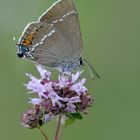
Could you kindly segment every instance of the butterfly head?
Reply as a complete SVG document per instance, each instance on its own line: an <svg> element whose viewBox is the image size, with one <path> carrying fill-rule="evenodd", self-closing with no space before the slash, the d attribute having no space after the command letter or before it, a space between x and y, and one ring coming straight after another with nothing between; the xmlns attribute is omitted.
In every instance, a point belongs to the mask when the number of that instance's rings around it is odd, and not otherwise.
<svg viewBox="0 0 140 140"><path fill-rule="evenodd" d="M26 57L29 51L29 48L28 47L21 44L18 44L16 45L17 49L17 56L20 58Z"/></svg>

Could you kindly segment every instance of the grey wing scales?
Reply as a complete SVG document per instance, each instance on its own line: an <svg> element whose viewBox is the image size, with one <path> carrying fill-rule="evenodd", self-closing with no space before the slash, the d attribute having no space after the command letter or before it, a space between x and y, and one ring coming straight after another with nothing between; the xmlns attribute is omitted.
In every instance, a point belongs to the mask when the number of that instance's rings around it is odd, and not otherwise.
<svg viewBox="0 0 140 140"><path fill-rule="evenodd" d="M48 23L53 26L56 27L66 39L69 43L71 48L68 49L71 50L71 53L67 54L71 57L70 61L71 59L75 60L79 59L79 58L81 54L83 44L81 35L80 26L78 15L78 13L77 11L74 3L73 0L59 0L39 18L39 21ZM70 46L63 46L67 48Z"/></svg>
<svg viewBox="0 0 140 140"><path fill-rule="evenodd" d="M38 63L44 65L48 67L58 67L62 64L65 59L66 61L67 53L71 51L67 48L63 47L64 46L69 46L69 44L67 41L57 29L49 24L42 22L33 22L35 23L30 23L25 29L22 36L19 40L19 44L20 42L22 45L22 41L30 35L33 37L32 42L28 47L30 48L30 52L29 52L32 57L29 57L27 58Z"/></svg>
<svg viewBox="0 0 140 140"><path fill-rule="evenodd" d="M71 48L69 43L59 31L57 28L50 26L52 25L47 25L52 27L52 30L41 39L43 41L38 42L37 45L38 46L34 45L34 48L32 52L31 53L32 56L34 57L35 61L43 65L45 65L51 67L58 67L62 65L63 63L67 63L70 58L69 53L72 53L70 49ZM50 55L53 57L53 56L57 59L50 59ZM49 55L47 55L48 53Z"/></svg>

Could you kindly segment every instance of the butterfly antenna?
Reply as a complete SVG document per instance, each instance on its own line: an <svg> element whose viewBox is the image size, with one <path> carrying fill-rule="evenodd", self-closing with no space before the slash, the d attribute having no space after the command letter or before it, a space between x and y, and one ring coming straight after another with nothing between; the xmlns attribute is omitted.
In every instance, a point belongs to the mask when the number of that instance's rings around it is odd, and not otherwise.
<svg viewBox="0 0 140 140"><path fill-rule="evenodd" d="M100 77L94 69L92 65L85 59L84 60L84 61L88 68L89 72L91 76L94 80L96 79L100 79Z"/></svg>

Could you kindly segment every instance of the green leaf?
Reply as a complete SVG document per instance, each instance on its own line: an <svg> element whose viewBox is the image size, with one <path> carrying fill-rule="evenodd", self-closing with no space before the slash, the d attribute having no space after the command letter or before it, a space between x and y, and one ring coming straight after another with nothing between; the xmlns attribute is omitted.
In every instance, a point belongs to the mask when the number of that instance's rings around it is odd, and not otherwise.
<svg viewBox="0 0 140 140"><path fill-rule="evenodd" d="M67 125L69 125L75 122L76 119L81 120L83 119L81 114L79 113L68 113L66 114L65 114L68 119L65 121L66 126Z"/></svg>
<svg viewBox="0 0 140 140"><path fill-rule="evenodd" d="M69 125L73 124L75 121L76 120L72 118L68 118L65 122L66 127L68 125Z"/></svg>
<svg viewBox="0 0 140 140"><path fill-rule="evenodd" d="M83 118L81 114L79 113L70 113L73 117L74 118L80 120L84 119Z"/></svg>

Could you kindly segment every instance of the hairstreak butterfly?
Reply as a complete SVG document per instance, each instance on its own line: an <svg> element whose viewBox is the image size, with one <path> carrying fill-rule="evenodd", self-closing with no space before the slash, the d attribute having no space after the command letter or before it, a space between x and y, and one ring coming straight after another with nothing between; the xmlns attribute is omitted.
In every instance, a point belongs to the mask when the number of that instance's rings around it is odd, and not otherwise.
<svg viewBox="0 0 140 140"><path fill-rule="evenodd" d="M17 44L17 53L18 57L22 58L26 58L44 66L53 68L57 68L62 72L70 72L74 70L83 66L83 61L81 57L81 53L83 45L82 40L80 28L80 25L77 11L73 0L59 0L53 4L44 14L39 17L38 21L30 23L26 26ZM93 67L86 61L85 61L89 66L91 69L94 76L94 78L99 78L98 74L94 71Z"/></svg>

